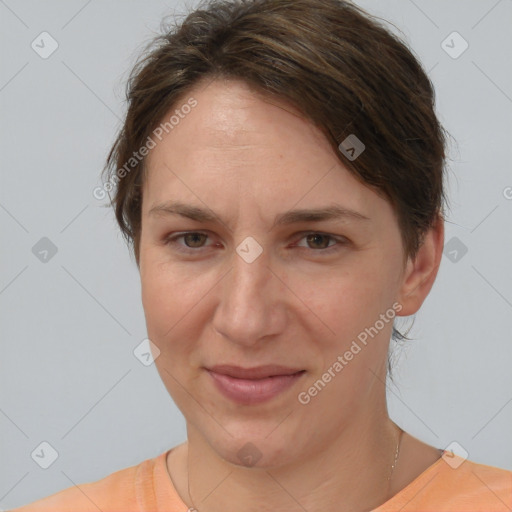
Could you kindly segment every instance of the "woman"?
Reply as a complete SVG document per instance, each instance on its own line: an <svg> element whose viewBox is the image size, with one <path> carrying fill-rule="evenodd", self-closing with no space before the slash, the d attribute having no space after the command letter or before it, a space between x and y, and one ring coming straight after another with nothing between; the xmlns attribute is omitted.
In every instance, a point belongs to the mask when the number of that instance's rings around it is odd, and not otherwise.
<svg viewBox="0 0 512 512"><path fill-rule="evenodd" d="M191 13L178 28L160 37L151 52L135 66L129 82L127 118L107 160L108 188L117 187L112 201L121 230L133 247L142 282L142 298L151 349L161 378L187 421L187 441L156 457L93 482L66 489L16 511L98 510L183 511L217 512L229 510L315 511L498 511L512 508L512 472L472 462L423 442L399 428L388 416L386 404L387 354L395 317L415 314L421 306L436 279L443 246L443 192L444 132L435 115L432 85L412 53L372 17L350 3L337 0L214 1Z"/></svg>

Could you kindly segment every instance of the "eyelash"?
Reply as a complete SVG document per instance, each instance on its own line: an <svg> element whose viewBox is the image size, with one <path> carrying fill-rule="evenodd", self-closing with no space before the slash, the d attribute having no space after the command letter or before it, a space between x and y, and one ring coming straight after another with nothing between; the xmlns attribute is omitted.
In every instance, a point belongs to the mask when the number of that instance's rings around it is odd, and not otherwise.
<svg viewBox="0 0 512 512"><path fill-rule="evenodd" d="M349 242L345 237L338 237L320 232L312 231L310 232L304 232L300 240L305 238L310 235L320 235L336 242L335 244L322 249L313 249L305 247L299 247L299 249L304 249L312 251L316 253L330 254L330 253L338 250ZM187 232L171 235L164 238L164 244L167 246L176 246L178 251L189 254L196 253L205 247L192 248L181 245L177 241L188 235L203 235L208 236L208 234L206 233L195 231L193 232Z"/></svg>

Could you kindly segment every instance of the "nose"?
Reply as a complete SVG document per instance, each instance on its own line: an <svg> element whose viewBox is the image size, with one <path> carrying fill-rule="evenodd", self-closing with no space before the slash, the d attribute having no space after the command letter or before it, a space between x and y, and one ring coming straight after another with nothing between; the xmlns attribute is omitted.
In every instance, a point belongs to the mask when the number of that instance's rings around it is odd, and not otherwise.
<svg viewBox="0 0 512 512"><path fill-rule="evenodd" d="M233 264L227 275L220 281L218 289L218 303L213 320L213 326L216 331L227 339L237 344L247 346L256 346L262 339L266 339L281 332L284 326L286 313L283 307L283 296L286 292L282 281L274 274L269 265L270 261L264 250L257 259L249 263L242 258L238 253L234 252L232 260Z"/></svg>

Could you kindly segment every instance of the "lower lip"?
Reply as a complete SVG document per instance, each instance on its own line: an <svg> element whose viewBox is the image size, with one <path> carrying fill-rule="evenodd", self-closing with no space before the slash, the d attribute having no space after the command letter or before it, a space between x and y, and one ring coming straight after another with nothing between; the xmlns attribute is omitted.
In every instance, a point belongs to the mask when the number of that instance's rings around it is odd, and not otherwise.
<svg viewBox="0 0 512 512"><path fill-rule="evenodd" d="M305 371L302 371L292 375L283 375L260 379L240 379L217 373L207 370L212 377L217 388L222 393L228 398L240 404L254 404L264 402L276 396L292 386L297 380L301 378Z"/></svg>

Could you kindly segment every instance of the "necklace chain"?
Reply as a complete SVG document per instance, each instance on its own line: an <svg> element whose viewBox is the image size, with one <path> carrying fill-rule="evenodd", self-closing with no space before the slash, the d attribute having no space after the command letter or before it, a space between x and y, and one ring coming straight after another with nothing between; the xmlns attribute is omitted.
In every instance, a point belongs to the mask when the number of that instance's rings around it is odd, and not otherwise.
<svg viewBox="0 0 512 512"><path fill-rule="evenodd" d="M403 432L403 430L399 428L398 440L397 442L395 454L394 461L392 465L390 474L388 478L389 483L391 479L395 469L399 454L400 444L401 439Z"/></svg>
<svg viewBox="0 0 512 512"><path fill-rule="evenodd" d="M395 453L393 464L392 463L390 474L388 478L388 487L387 494L389 497L389 490L391 482L391 479L393 475L399 455L400 449L401 440L403 431L400 427L398 437ZM192 506L188 511L194 511L199 512L194 503L190 491L190 481L189 476L190 472L189 459L190 453L187 448L187 482L188 496Z"/></svg>

